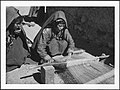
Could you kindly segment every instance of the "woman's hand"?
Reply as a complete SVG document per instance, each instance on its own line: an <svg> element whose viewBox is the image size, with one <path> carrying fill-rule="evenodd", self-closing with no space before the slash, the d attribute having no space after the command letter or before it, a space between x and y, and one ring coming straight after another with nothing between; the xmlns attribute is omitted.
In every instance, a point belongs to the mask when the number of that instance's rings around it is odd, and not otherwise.
<svg viewBox="0 0 120 90"><path fill-rule="evenodd" d="M52 58L48 60L48 63L50 63L54 62L54 58L53 60Z"/></svg>
<svg viewBox="0 0 120 90"><path fill-rule="evenodd" d="M67 52L68 52L68 56L72 55L74 51L75 50L73 50L69 48Z"/></svg>
<svg viewBox="0 0 120 90"><path fill-rule="evenodd" d="M51 63L54 62L54 59L48 55L44 57L45 62Z"/></svg>
<svg viewBox="0 0 120 90"><path fill-rule="evenodd" d="M73 49L68 49L68 54L69 56L76 53L80 53L78 54L85 52L85 50L83 49L79 49L75 48Z"/></svg>

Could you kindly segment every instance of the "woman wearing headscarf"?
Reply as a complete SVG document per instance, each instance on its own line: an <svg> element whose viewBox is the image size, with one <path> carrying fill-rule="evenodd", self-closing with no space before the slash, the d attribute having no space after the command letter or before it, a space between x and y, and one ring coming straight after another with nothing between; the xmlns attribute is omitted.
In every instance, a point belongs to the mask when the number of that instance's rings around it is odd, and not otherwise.
<svg viewBox="0 0 120 90"><path fill-rule="evenodd" d="M17 9L13 7L7 7L6 10L6 70L9 71L10 71L16 68L21 66L24 62L25 64L25 60L28 54L29 50L26 39L26 36L24 31L22 27L24 19L23 18L25 17L21 16L20 15Z"/></svg>
<svg viewBox="0 0 120 90"><path fill-rule="evenodd" d="M75 45L71 35L70 34L68 30L67 21L65 15L63 11L58 11L54 13L53 13L47 20L43 25L40 31L37 35L32 46L32 50L37 52L37 55L42 59L39 59L41 63L46 62L52 62L54 61L52 57L56 56L57 55L65 55L66 53L70 53L70 51L72 51L74 49Z"/></svg>

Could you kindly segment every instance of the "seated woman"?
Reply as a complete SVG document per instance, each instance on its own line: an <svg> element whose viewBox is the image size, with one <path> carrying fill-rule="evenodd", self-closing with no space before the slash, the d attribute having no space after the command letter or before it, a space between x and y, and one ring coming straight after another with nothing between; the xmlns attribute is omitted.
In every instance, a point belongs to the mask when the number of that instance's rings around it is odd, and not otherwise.
<svg viewBox="0 0 120 90"><path fill-rule="evenodd" d="M27 43L26 39L26 35L24 31L22 25L23 27L23 22L25 25L24 21L24 17L23 17L18 14L18 10L16 8L12 7L7 7L6 10L7 16L6 20L7 18L6 27L6 68L7 72L12 70L16 68L21 66L24 62L25 63L26 58L29 54L30 50Z"/></svg>
<svg viewBox="0 0 120 90"><path fill-rule="evenodd" d="M70 34L68 30L67 21L65 15L63 11L58 11L51 15L51 16L43 25L43 26L40 31L37 35L34 41L32 48L32 50L37 52L37 55L41 58L37 60L41 63L40 64L44 62L52 62L55 60L51 57L53 57L57 55L65 55L69 53L73 50L74 50L75 46L74 42L71 35ZM34 54L33 52L32 54Z"/></svg>

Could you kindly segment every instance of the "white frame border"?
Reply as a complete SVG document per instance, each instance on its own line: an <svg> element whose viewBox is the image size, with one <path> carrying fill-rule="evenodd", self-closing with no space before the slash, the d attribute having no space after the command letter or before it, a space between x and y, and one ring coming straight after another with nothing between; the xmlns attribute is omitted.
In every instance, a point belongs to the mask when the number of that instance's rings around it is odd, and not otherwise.
<svg viewBox="0 0 120 90"><path fill-rule="evenodd" d="M1 89L32 89L119 89L119 1L1 1ZM39 5L43 6L81 6L79 7L86 6L106 6L111 6L115 7L115 84L102 85L96 84L87 84L89 85L83 84L66 84L68 85L64 84L48 84L50 85L36 84L6 84L6 64L5 66L6 60L6 41L5 43L6 35L6 17L6 6L41 6ZM67 5L66 4L67 2Z"/></svg>

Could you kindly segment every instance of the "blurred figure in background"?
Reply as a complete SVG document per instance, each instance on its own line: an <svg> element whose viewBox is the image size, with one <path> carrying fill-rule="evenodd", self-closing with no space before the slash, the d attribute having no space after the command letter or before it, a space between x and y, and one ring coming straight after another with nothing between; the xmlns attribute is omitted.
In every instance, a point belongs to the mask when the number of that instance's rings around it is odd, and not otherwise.
<svg viewBox="0 0 120 90"><path fill-rule="evenodd" d="M23 28L23 25L27 25L31 26L32 25L28 23L30 22L25 22L25 16L21 16L19 13L19 9L18 11L15 7L6 7L6 70L9 71L10 71L16 68L21 66L21 65L25 63L26 58L29 54L30 50L27 43L26 35Z"/></svg>

